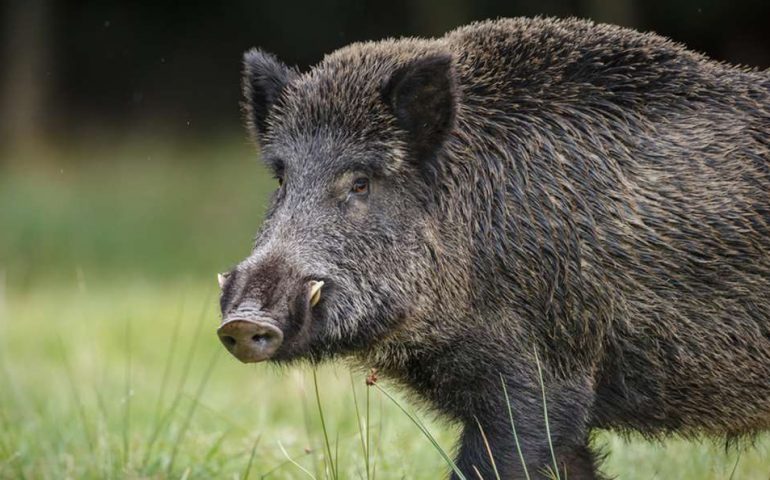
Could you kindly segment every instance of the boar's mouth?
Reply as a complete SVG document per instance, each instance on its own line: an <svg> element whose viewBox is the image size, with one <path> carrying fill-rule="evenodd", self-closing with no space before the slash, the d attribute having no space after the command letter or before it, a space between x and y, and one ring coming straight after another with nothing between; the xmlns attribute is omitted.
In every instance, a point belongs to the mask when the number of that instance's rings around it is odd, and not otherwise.
<svg viewBox="0 0 770 480"><path fill-rule="evenodd" d="M294 350L302 347L299 345L307 342L310 321L313 315L313 311L321 301L322 289L326 282L322 280L312 280L304 283L304 287L289 309L289 313L280 320L265 311L255 311L248 308L238 308L226 318L217 330L217 334L221 342L230 353L243 363L256 363L281 356L279 350Z"/></svg>

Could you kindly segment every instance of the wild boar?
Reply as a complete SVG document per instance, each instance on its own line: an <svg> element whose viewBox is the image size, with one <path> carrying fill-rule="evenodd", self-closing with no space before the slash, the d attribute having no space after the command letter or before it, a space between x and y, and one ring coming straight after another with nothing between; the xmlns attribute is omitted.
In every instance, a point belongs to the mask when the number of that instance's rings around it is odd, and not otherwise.
<svg viewBox="0 0 770 480"><path fill-rule="evenodd" d="M519 18L475 23L434 39L399 39L353 44L332 53L304 74L260 50L247 51L244 60L244 110L249 130L279 184L250 256L222 278L220 340L243 362L346 358L361 366L372 367L417 394L449 419L464 424L456 463L468 478L484 477L523 478L524 470L515 446L502 384L506 385L526 468L533 478L553 464L543 412L541 381L545 393L553 452L564 479L588 479L600 477L588 439L591 429L638 431L648 436L679 435L743 436L770 427L770 73L719 63L659 36L587 21ZM490 443L494 466L482 439L481 428Z"/></svg>

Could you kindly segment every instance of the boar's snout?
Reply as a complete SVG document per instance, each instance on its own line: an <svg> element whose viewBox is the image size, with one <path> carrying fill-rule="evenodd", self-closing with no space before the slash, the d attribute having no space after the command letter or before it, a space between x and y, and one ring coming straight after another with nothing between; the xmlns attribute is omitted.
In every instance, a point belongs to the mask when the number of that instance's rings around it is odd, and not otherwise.
<svg viewBox="0 0 770 480"><path fill-rule="evenodd" d="M267 319L254 320L237 318L226 321L217 331L220 341L231 354L244 363L253 363L263 361L272 357L283 341L283 332Z"/></svg>
<svg viewBox="0 0 770 480"><path fill-rule="evenodd" d="M321 300L321 290L325 282L321 280L302 281L298 290L276 288L270 289L272 301L261 295L256 295L252 298L241 302L229 311L217 331L220 341L231 354L244 363L254 363L268 360L276 356L280 347L286 343L289 350L299 337L303 336L298 334L307 330L311 312ZM288 308L280 308L283 304Z"/></svg>

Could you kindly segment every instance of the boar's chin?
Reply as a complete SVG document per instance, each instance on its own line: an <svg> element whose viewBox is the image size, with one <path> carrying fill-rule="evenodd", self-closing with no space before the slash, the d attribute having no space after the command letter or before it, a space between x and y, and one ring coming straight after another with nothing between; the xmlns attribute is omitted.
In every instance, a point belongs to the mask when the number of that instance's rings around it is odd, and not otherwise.
<svg viewBox="0 0 770 480"><path fill-rule="evenodd" d="M369 348L379 341L380 335L376 335L374 330L365 326L370 324L368 319L351 320L351 316L336 315L332 314L319 319L299 335L289 338L271 360L280 363L290 363L296 361L306 360L312 363L317 363L339 357L354 354ZM348 325L358 326L352 331L342 332L339 326L343 319L347 319Z"/></svg>

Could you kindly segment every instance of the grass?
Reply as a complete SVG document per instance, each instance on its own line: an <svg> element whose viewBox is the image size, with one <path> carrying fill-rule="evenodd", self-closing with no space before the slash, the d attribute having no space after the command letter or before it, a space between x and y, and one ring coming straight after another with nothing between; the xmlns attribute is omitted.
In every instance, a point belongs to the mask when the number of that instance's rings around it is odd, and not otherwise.
<svg viewBox="0 0 770 480"><path fill-rule="evenodd" d="M237 140L223 144L176 149L168 146L134 144L115 149L92 148L57 152L40 161L14 163L0 172L0 479L75 478L110 478L349 479L435 478L450 471L456 431L405 400L385 381L367 388L364 376L336 363L314 371L307 368L278 369L267 365L242 365L224 353L216 338L217 315L215 274L246 255L273 182L255 162L247 144ZM603 465L604 472L625 479L764 479L770 470L770 439L762 436L751 450L725 450L722 444L677 440L655 443L598 432L597 441L611 452ZM513 435L517 419L508 411Z"/></svg>
<svg viewBox="0 0 770 480"><path fill-rule="evenodd" d="M337 469L335 463L338 462L338 456L331 453L331 445L329 439L328 432L324 418L322 403L321 402L316 369L312 369L314 391L317 403L320 423L323 434L324 444L326 450L325 467L325 473L327 477L336 480L338 479ZM334 451L337 451L336 446Z"/></svg>
<svg viewBox="0 0 770 480"><path fill-rule="evenodd" d="M209 286L128 285L89 288L88 294L53 287L8 298L8 313L3 317L0 368L0 478L177 478L187 472L188 478L243 478L248 470L250 478L297 478L301 471L284 457L282 450L316 478L325 478L328 458L334 458L333 474L340 478L366 477L352 390L364 396L364 376L355 375L355 387L351 387L348 370L335 364L317 371L318 390L322 396L326 435L317 411L306 419L310 426L306 432L302 405L304 392L314 388L313 372L308 369L277 370L266 365L244 366L225 354L214 333L217 320L216 306L210 301L205 310L202 334L196 334L196 318L179 330L177 342L190 350L178 349L170 361L166 399L160 402L162 414L157 415L157 402L164 378L163 364L168 361L175 322L169 320L182 302L198 305L208 292ZM392 472L429 479L437 469L444 469L442 458L393 405L384 404L381 409L372 407L371 436L379 443L371 448L380 478L391 478ZM125 320L109 321L115 310L131 320L130 338L126 336ZM451 445L451 432L437 427L444 445ZM379 405L378 392L371 392L373 406Z"/></svg>
<svg viewBox="0 0 770 480"><path fill-rule="evenodd" d="M431 432L429 427L425 425L423 421L416 415L408 410L403 403L399 401L390 393L378 384L374 384L375 387L398 407L401 412L419 429L434 448L441 456L454 473L462 480L466 478L443 447Z"/></svg>
<svg viewBox="0 0 770 480"><path fill-rule="evenodd" d="M528 470L516 430L510 399L504 377L501 374L501 384L506 402L509 420L511 425L512 434L516 447L516 449L526 480L530 480L530 476Z"/></svg>

